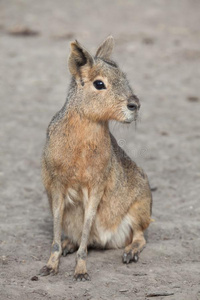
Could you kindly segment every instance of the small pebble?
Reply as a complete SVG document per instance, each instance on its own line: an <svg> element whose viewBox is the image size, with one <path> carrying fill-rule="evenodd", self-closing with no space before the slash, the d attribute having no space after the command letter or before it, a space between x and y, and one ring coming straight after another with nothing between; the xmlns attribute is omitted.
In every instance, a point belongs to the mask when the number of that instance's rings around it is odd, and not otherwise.
<svg viewBox="0 0 200 300"><path fill-rule="evenodd" d="M38 281L38 277L37 276L33 276L31 279L31 281Z"/></svg>

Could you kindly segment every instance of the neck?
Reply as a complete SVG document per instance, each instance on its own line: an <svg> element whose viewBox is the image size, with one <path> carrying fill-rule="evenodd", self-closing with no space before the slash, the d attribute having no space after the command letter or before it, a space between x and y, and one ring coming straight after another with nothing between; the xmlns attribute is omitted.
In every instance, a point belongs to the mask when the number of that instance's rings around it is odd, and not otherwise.
<svg viewBox="0 0 200 300"><path fill-rule="evenodd" d="M94 138L100 140L109 134L109 129L108 122L102 121L93 121L81 114L74 107L74 109L70 107L71 108L67 110L66 119L67 128L65 128L71 132L76 132L76 135L80 135L80 138L83 134L86 139L90 139Z"/></svg>

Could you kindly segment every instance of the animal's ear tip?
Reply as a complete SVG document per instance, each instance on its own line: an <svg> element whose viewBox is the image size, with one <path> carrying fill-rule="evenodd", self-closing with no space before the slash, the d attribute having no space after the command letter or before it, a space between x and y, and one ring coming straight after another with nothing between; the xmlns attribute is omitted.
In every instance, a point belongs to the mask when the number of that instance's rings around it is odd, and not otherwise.
<svg viewBox="0 0 200 300"><path fill-rule="evenodd" d="M70 47L73 48L75 46L76 42L75 41L71 41L73 42L70 42Z"/></svg>
<svg viewBox="0 0 200 300"><path fill-rule="evenodd" d="M107 38L107 39L111 39L114 40L114 36L113 38L112 34L109 34Z"/></svg>
<svg viewBox="0 0 200 300"><path fill-rule="evenodd" d="M96 52L96 57L105 58L105 59L109 59L110 55L111 56L114 46L115 42L114 44L114 39L112 35L109 35L103 42L99 47Z"/></svg>
<svg viewBox="0 0 200 300"><path fill-rule="evenodd" d="M111 34L107 36L109 37L106 38L106 41L108 41L113 44L114 44L115 40L113 36Z"/></svg>
<svg viewBox="0 0 200 300"><path fill-rule="evenodd" d="M71 49L75 48L76 47L81 45L79 43L76 39L74 42L73 40L70 44Z"/></svg>

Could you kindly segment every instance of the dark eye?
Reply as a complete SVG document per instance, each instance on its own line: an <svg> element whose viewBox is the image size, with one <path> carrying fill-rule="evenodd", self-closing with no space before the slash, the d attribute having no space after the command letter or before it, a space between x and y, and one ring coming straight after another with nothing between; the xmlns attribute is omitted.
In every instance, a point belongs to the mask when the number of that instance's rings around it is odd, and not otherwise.
<svg viewBox="0 0 200 300"><path fill-rule="evenodd" d="M94 87L98 90L106 89L105 85L101 80L97 80L93 82Z"/></svg>

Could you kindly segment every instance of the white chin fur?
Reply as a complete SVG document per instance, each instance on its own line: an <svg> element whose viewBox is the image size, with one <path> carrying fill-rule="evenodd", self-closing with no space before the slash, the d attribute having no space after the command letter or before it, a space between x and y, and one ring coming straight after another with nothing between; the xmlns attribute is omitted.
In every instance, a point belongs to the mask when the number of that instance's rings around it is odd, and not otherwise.
<svg viewBox="0 0 200 300"><path fill-rule="evenodd" d="M132 123L130 122L134 121L135 117L135 113L133 112L132 112L126 108L126 109L123 110L124 118L124 122L127 123Z"/></svg>

